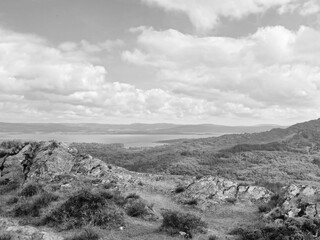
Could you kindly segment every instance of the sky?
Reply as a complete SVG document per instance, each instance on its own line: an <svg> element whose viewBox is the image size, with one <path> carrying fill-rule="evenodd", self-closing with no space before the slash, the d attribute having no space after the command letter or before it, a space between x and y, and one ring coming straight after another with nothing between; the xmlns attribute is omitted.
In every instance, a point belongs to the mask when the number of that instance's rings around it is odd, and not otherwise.
<svg viewBox="0 0 320 240"><path fill-rule="evenodd" d="M163 122L185 124L207 123L229 125L251 125L268 123L287 125L320 117L320 0L314 0L36 0L0 0L0 122L63 122L78 123L85 122L108 123L156 123Z"/></svg>

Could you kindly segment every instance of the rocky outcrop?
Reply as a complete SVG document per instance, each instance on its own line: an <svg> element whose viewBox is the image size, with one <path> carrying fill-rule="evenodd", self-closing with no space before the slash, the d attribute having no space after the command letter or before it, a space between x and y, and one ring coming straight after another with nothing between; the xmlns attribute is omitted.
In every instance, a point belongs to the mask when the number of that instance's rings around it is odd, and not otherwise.
<svg viewBox="0 0 320 240"><path fill-rule="evenodd" d="M252 202L262 201L266 202L270 199L271 193L270 191L263 187L245 185L221 178L217 177L205 177L199 180L196 180L188 185L185 190L180 193L173 193L174 197L178 202L187 204L193 201L196 206L204 210L212 208L219 204L227 202L234 203L238 201L239 202L251 203Z"/></svg>
<svg viewBox="0 0 320 240"><path fill-rule="evenodd" d="M165 193L169 192L170 186L166 187L168 182L173 183L176 179L170 176L158 175L143 173L131 172L123 168L108 164L87 154L79 154L77 150L66 144L54 141L47 142L33 142L23 144L16 153L9 156L6 155L6 160L3 165L1 181L9 182L16 181L22 185L28 182L40 182L57 190L61 188L67 191L73 190L75 191L82 187L84 182L89 182L93 185L106 184L111 184L120 190L125 191L127 190L132 191L137 188L146 190L150 190Z"/></svg>

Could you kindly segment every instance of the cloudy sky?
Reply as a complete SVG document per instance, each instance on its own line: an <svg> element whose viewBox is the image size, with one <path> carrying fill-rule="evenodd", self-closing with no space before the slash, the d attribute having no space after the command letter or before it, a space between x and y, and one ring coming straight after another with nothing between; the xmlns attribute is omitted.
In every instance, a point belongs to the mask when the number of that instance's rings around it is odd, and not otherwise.
<svg viewBox="0 0 320 240"><path fill-rule="evenodd" d="M231 125L245 125L270 123L286 125L320 117L320 0L0 0L0 121L11 122L75 122L130 123L136 122L209 123Z"/></svg>

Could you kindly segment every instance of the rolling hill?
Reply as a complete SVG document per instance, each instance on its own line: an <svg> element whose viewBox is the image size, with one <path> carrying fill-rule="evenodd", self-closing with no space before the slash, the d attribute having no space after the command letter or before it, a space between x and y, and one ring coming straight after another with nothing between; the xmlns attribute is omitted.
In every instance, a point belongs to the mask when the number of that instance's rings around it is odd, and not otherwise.
<svg viewBox="0 0 320 240"><path fill-rule="evenodd" d="M265 131L269 130L275 127L275 125L238 126L228 126L209 124L181 125L164 123L148 124L139 123L131 124L106 124L84 123L79 124L67 123L8 123L0 122L0 133L21 133L19 134L28 133L53 133L57 132L68 133L109 134L210 134L243 133L249 133Z"/></svg>

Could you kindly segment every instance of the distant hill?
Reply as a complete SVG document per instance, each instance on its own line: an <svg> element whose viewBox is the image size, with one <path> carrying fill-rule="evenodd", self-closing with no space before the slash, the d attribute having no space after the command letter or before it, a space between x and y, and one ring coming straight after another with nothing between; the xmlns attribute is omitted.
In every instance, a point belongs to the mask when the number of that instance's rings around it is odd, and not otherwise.
<svg viewBox="0 0 320 240"><path fill-rule="evenodd" d="M252 133L266 131L276 127L280 128L280 126L274 125L239 126L228 126L209 124L181 125L164 123L148 124L139 123L131 124L105 124L83 123L79 124L63 123L8 123L0 122L0 133L47 133L55 133L57 132L74 133L103 134L219 134L242 133Z"/></svg>
<svg viewBox="0 0 320 240"><path fill-rule="evenodd" d="M219 176L240 181L272 181L284 183L297 181L302 183L306 181L313 184L318 184L320 177L320 119L310 121L293 125L287 128L275 128L271 130L258 133L228 134L222 136L216 137L193 139L183 139L168 141L172 144L163 145L152 148L135 148L131 149L100 144L92 143L74 143L73 145L79 149L81 153L88 153L108 163L115 164L132 171L151 173L165 173L175 175L192 175L196 176L207 175ZM183 127L184 131L189 127ZM203 129L207 127L202 125Z"/></svg>
<svg viewBox="0 0 320 240"><path fill-rule="evenodd" d="M320 145L320 119L313 120L296 124L286 128L281 128L277 127L267 131L239 134L229 134L218 137L203 138L186 140L173 140L167 141L172 143L175 142L184 142L184 144L199 144L203 146L209 146L210 148L219 149L223 148L230 147L240 144L265 144L275 142L281 142L286 141L286 143L301 142L309 142L309 145Z"/></svg>

